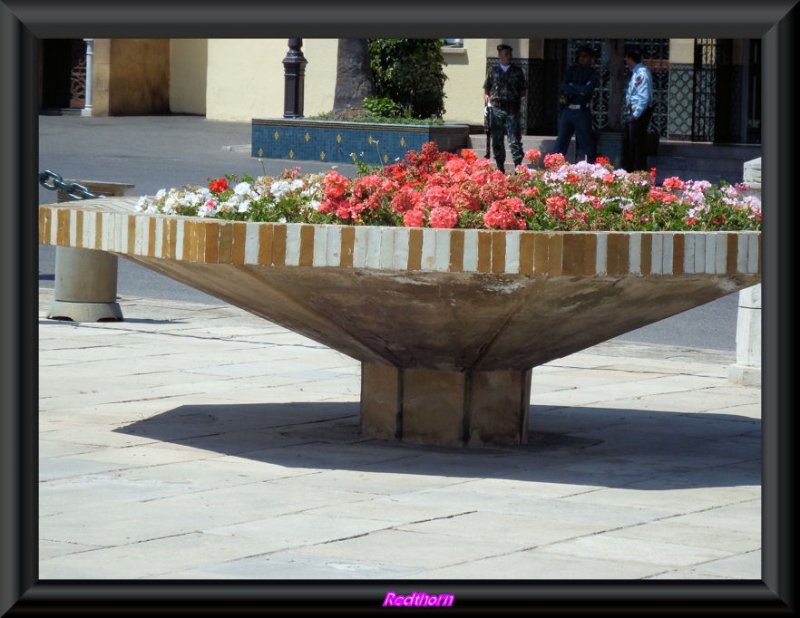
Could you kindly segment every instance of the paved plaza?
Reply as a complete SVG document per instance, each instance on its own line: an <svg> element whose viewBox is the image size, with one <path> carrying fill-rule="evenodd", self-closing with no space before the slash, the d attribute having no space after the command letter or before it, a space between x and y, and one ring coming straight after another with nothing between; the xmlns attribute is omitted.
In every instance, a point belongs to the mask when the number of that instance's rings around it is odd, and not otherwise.
<svg viewBox="0 0 800 618"><path fill-rule="evenodd" d="M226 580L238 579L433 580L655 580L660 579L761 580L761 389L732 383L727 375L736 353L613 340L533 369L528 445L512 448L464 448L426 447L367 439L359 434L360 365L355 360L235 307L120 296L123 322L76 323L47 319L54 290L39 288L39 575L41 579Z"/></svg>

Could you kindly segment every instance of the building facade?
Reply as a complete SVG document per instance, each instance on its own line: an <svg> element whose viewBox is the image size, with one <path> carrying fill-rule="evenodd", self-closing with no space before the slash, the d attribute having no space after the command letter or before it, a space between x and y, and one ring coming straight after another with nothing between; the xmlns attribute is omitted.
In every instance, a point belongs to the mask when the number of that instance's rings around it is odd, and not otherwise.
<svg viewBox="0 0 800 618"><path fill-rule="evenodd" d="M284 111L285 60L288 50L287 39L57 39L39 41L40 113L71 113L100 116L108 115L195 114L217 121L249 122L254 118L282 118ZM761 39L625 39L642 47L643 59L653 72L655 109L650 129L663 139L692 142L759 144L761 140ZM602 131L612 127L616 111L610 108L612 90L623 86L612 83L609 44L605 39L449 39L442 49L445 60L445 121L481 125L483 120L482 84L487 70L496 61L496 45L502 41L514 47L514 62L522 67L530 82L524 106L524 132L528 135L553 135L557 132L559 83L578 46L589 45L594 49L601 82L592 103L595 130ZM309 118L332 110L336 75L337 39L303 39L302 52L305 59L303 82L304 115Z"/></svg>

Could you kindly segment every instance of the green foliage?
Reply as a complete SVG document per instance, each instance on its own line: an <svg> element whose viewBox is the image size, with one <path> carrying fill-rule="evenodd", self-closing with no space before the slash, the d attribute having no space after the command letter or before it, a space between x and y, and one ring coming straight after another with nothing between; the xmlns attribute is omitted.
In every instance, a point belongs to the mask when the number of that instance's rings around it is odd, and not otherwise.
<svg viewBox="0 0 800 618"><path fill-rule="evenodd" d="M417 125L442 125L446 123L440 118L413 118L408 116L376 115L367 112L365 102L365 114L357 116L350 115L344 122L348 122L357 123L361 122L365 123L388 124ZM342 119L332 112L325 112L323 113L306 117L310 120L323 120L342 121Z"/></svg>
<svg viewBox="0 0 800 618"><path fill-rule="evenodd" d="M379 118L408 118L412 115L409 107L398 104L393 100L387 97L380 97L372 95L364 98L364 109L368 116Z"/></svg>
<svg viewBox="0 0 800 618"><path fill-rule="evenodd" d="M445 61L441 51L441 39L369 39L370 62L377 100L390 99L402 109L410 111L410 118L425 119L443 116L445 112L444 99L444 83L447 78L444 72Z"/></svg>

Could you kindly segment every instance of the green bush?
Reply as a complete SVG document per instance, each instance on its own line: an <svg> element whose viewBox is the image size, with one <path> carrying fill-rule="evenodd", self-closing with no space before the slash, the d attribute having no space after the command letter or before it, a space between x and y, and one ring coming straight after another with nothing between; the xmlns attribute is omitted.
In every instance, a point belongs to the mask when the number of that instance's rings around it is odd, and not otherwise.
<svg viewBox="0 0 800 618"><path fill-rule="evenodd" d="M380 118L408 118L412 115L410 108L402 106L391 99L387 97L380 97L372 95L364 98L364 110L369 117Z"/></svg>
<svg viewBox="0 0 800 618"><path fill-rule="evenodd" d="M445 114L444 97L444 83L447 78L444 72L445 61L441 51L441 39L369 39L370 62L375 90L375 100L380 101L387 99L395 104L412 118L421 119L440 118Z"/></svg>

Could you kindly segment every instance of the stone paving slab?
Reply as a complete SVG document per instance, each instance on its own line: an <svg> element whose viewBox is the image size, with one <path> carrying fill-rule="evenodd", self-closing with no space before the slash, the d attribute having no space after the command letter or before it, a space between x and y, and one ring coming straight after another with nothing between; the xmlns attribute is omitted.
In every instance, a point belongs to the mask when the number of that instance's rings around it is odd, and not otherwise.
<svg viewBox="0 0 800 618"><path fill-rule="evenodd" d="M610 341L533 369L528 445L512 448L455 448L411 445L368 439L359 434L360 365L350 358L232 306L192 304L122 296L123 322L74 324L46 319L53 290L40 289L39 397L40 455L40 578L45 579L635 579L761 579L761 390L728 382L727 371L735 353Z"/></svg>

